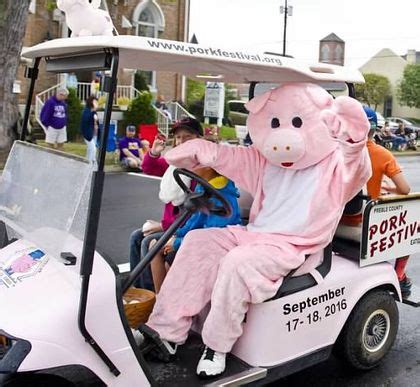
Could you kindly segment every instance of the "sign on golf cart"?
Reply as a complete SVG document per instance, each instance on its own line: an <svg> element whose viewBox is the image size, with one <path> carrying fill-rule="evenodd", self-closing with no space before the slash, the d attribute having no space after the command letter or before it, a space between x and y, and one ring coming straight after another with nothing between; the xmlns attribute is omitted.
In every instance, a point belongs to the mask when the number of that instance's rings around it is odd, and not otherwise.
<svg viewBox="0 0 420 387"><path fill-rule="evenodd" d="M382 201L367 207L364 218L366 219L363 229L362 253L360 263L361 266L365 266L402 257L416 253L420 250L420 207L417 200L413 200L419 195L409 196L409 199L401 199Z"/></svg>

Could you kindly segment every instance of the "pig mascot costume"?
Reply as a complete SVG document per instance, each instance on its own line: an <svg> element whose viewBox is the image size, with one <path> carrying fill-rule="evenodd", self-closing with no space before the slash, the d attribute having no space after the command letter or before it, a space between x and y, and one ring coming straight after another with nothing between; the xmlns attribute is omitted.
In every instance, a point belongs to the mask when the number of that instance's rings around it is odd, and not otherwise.
<svg viewBox="0 0 420 387"><path fill-rule="evenodd" d="M206 346L197 368L197 375L205 377L217 375L225 370L225 357L242 333L244 317L250 303L260 303L274 296L286 275L304 262L305 256L319 251L330 243L346 203L356 194L367 181L371 173L369 157L365 146L369 124L362 107L356 100L348 97L333 98L319 86L307 83L285 84L253 99L246 105L250 113L247 123L253 143L251 147L235 147L216 144L198 139L189 141L168 152L165 157L170 164L190 169L202 166L209 166L230 179L254 197L248 225L196 230L190 232L185 238L158 296L154 310L145 328L145 336L158 344L161 354L174 354L178 345L185 342L194 317L210 302L211 306L202 331L202 339Z"/></svg>

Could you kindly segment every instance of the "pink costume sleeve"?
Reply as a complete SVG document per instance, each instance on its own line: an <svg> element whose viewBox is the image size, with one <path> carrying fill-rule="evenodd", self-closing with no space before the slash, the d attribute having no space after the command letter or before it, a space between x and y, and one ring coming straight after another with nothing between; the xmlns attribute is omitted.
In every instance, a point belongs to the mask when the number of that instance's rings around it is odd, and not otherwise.
<svg viewBox="0 0 420 387"><path fill-rule="evenodd" d="M181 167L192 170L201 166L207 166L212 168L221 174L232 180L240 187L244 189L254 196L257 192L261 184L262 175L262 170L265 164L265 159L261 156L257 150L252 147L240 147L224 145L218 145L211 142L199 139L195 139L187 142L169 151L165 156L168 163L177 167Z"/></svg>
<svg viewBox="0 0 420 387"><path fill-rule="evenodd" d="M355 196L360 189L367 181L371 175L371 165L369 155L366 146L367 136L370 128L370 124L363 109L361 104L352 98L344 97L337 97L332 108L323 112L322 116L330 131L331 135L335 138L339 145L343 159L343 164L341 182L341 200L346 203Z"/></svg>
<svg viewBox="0 0 420 387"><path fill-rule="evenodd" d="M162 177L168 167L168 164L164 158L160 156L161 157L154 157L150 155L150 152L147 152L144 156L144 158L142 164L142 168L143 172L149 175L157 176Z"/></svg>
<svg viewBox="0 0 420 387"><path fill-rule="evenodd" d="M365 185L372 173L371 170L371 164L369 155L366 146L366 141L364 140L358 143L352 144L340 141L340 145L343 157L343 166L344 164L342 182L343 180L342 194L343 202L347 203L349 201L359 192L361 186Z"/></svg>

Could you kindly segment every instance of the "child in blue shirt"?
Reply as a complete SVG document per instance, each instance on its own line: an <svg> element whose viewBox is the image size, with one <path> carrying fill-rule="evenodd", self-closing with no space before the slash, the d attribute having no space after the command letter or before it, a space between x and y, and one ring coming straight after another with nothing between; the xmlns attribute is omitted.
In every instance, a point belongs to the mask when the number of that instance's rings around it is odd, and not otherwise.
<svg viewBox="0 0 420 387"><path fill-rule="evenodd" d="M198 175L209 182L215 188L219 191L230 204L232 208L232 213L230 217L224 217L211 213L197 212L193 214L183 226L179 228L171 239L167 243L160 253L155 256L151 264L153 280L156 293L158 293L168 270L174 259L176 252L179 248L185 235L191 230L204 228L219 227L225 227L228 225L236 225L241 223L240 212L238 202L239 192L234 183L225 177L220 175L213 169L205 167L193 171ZM203 192L204 188L198 184L194 192ZM210 199L217 206L221 206L221 203L214 197Z"/></svg>

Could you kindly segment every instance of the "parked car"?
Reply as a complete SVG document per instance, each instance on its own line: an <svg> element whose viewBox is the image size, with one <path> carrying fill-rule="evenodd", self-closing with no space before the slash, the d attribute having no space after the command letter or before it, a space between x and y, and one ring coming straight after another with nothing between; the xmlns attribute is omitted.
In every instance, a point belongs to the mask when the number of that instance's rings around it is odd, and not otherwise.
<svg viewBox="0 0 420 387"><path fill-rule="evenodd" d="M377 125L380 129L381 128L384 126L385 122L385 118L378 112L376 112L377 118Z"/></svg>
<svg viewBox="0 0 420 387"><path fill-rule="evenodd" d="M229 112L228 117L228 122L230 126L241 125L246 125L246 121L248 117L248 111L245 107L245 105L246 101L240 100L230 100L232 101L228 101Z"/></svg>
<svg viewBox="0 0 420 387"><path fill-rule="evenodd" d="M397 129L400 123L402 123L404 124L406 129L410 129L414 132L418 134L419 131L420 133L420 127L415 124L411 121L404 118L398 117L389 117L386 119L390 124L390 129L393 130L395 125ZM392 126L391 127L391 122L394 125Z"/></svg>

